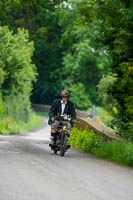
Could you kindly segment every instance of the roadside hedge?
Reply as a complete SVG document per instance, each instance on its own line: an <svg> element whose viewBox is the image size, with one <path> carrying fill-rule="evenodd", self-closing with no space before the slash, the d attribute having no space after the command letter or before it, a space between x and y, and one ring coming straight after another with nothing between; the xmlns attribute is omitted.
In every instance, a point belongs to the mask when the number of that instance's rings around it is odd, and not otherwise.
<svg viewBox="0 0 133 200"><path fill-rule="evenodd" d="M90 152L95 154L96 156L101 157L107 160L114 161L120 164L122 164L133 167L133 143L126 141L118 142L120 141L106 141L104 137L95 135L93 131L92 130L84 129L84 130L76 128L73 128L71 132L71 135L69 141L72 147L74 147L81 150L85 152Z"/></svg>
<svg viewBox="0 0 133 200"><path fill-rule="evenodd" d="M12 118L10 117L6 117L2 119L0 119L0 135L4 135L17 134L22 133L26 131L29 131L34 129L39 128L43 125L44 121L43 118L42 118L35 113L33 111L30 115L29 119L27 123L20 121L16 121Z"/></svg>
<svg viewBox="0 0 133 200"><path fill-rule="evenodd" d="M41 117L37 116L32 112L31 107L30 97L32 92L33 86L33 81L35 83L37 74L36 67L32 62L32 58L34 50L34 45L32 41L30 41L28 32L26 30L18 28L17 32L13 32L6 26L0 26L0 133L5 135L10 134L19 133L23 131L38 127L43 123Z"/></svg>

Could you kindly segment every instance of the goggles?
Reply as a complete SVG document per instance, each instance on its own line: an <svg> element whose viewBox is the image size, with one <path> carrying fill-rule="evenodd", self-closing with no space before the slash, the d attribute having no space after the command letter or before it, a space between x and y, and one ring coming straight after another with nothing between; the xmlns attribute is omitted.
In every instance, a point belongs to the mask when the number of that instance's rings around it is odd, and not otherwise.
<svg viewBox="0 0 133 200"><path fill-rule="evenodd" d="M69 96L62 95L62 98L67 98Z"/></svg>

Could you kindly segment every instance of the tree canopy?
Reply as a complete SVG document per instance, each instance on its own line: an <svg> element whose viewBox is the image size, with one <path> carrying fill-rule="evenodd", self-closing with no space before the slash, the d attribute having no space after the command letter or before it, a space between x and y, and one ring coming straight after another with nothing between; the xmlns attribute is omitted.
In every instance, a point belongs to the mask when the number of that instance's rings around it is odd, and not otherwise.
<svg viewBox="0 0 133 200"><path fill-rule="evenodd" d="M101 20L101 25L97 31L99 31L100 38L99 38L103 45L107 45L109 55L112 61L110 65L111 71L116 78L113 86L111 92L117 101L117 116L118 120L116 124L122 130L127 130L128 132L133 130L133 100L132 102L133 96L133 58L132 54L133 48L133 31L132 33L133 27L133 2L130 0L126 1L120 0L110 0L112 1L100 0L91 1L89 0L85 1L83 0L78 1L79 5L78 9L79 13L83 16L80 20L80 23L87 23L88 25L99 19Z"/></svg>
<svg viewBox="0 0 133 200"><path fill-rule="evenodd" d="M36 69L34 64L32 64L31 58L33 54L33 42L29 42L29 37L27 31L18 29L18 33L14 34L13 33L13 32L8 29L8 27L0 26L0 81L0 104L1 110L3 114L4 115L8 114L17 120L27 121L30 111L30 103L29 99L31 94L32 88L32 82L35 81L36 73Z"/></svg>
<svg viewBox="0 0 133 200"><path fill-rule="evenodd" d="M89 100L97 104L97 97L96 86L103 74L107 73L108 69L108 62L107 55L104 50L104 47L97 41L95 41L95 35L93 34L96 27L97 23L89 27L84 24L79 24L76 22L77 14L77 10L72 6L74 6L73 2L67 1L45 1L43 0L33 1L13 1L12 2L9 0L5 2L1 1L0 8L1 13L0 20L3 25L7 25L16 32L18 26L29 30L30 40L34 40L35 47L35 51L33 57L32 56L33 62L37 67L38 74L37 81L34 85L34 88L32 96L32 101L39 103L51 104L52 100L59 96L61 88L70 88L72 84L78 84L78 82L82 83Z"/></svg>
<svg viewBox="0 0 133 200"><path fill-rule="evenodd" d="M36 64L38 75L33 86L33 90L31 98L32 102L37 103L50 104L55 98L59 97L60 90L64 88L70 90L70 98L74 101L77 108L87 109L93 104L98 105L102 105L111 111L115 108L114 116L117 122L115 126L120 127L121 130L127 130L132 133L133 125L133 76L133 58L132 54L133 42L133 2L130 0L81 0L73 1L75 0L32 0L28 1L24 0L9 0L5 1L0 1L0 21L2 27L6 25L15 34L14 43L20 42L23 48L17 52L11 47L12 54L18 54L20 64L23 55L26 64L30 62L25 54L32 58L32 63ZM34 72L27 67L23 69L21 73L17 64L14 72L10 68L8 74L4 69L3 65L1 65L0 72L0 84L2 88L0 98L8 93L13 93L14 89L23 90L29 95L31 92L31 79L34 79ZM33 46L29 48L29 44L25 40L17 39L17 32L18 28L25 29L29 32L29 40L34 42L35 51L32 56ZM27 79L25 71L28 68L31 75L30 81L26 82L28 87L22 87L22 79ZM79 91L79 97L84 97L86 103L80 104L75 94ZM8 63L15 67L10 56L8 56ZM18 36L21 33L28 34L23 30L19 31ZM110 97L111 99L110 107L108 106ZM2 100L0 100L0 106L2 106ZM16 81L16 77L21 79ZM104 98L99 99L99 95ZM34 69L33 64L31 69ZM8 80L5 78L9 76Z"/></svg>

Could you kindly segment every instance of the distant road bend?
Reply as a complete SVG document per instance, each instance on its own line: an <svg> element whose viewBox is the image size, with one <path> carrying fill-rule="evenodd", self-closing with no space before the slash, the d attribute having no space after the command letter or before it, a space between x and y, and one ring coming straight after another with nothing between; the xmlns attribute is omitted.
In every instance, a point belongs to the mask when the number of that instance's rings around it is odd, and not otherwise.
<svg viewBox="0 0 133 200"><path fill-rule="evenodd" d="M50 136L50 127L45 123L44 127L39 130L27 133L25 135L17 136L0 136L0 200L71 200L133 200L133 169L115 164L96 157L88 153L83 153L71 148L67 153L65 157L61 157L58 155L54 155L50 150L48 144Z"/></svg>

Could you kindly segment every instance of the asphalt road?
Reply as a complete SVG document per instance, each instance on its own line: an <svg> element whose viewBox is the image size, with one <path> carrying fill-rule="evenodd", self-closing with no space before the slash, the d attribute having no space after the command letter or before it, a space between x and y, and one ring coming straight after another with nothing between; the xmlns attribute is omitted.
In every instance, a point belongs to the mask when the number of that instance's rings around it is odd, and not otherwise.
<svg viewBox="0 0 133 200"><path fill-rule="evenodd" d="M59 155L54 155L50 150L48 145L49 139L49 127L46 125L40 130L19 136L5 136L7 137L0 136L0 200L71 200L133 200L133 169L131 168L121 166L98 158L88 153L82 153L74 149L70 149L64 157L60 157Z"/></svg>

